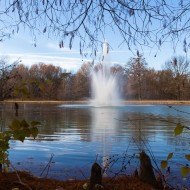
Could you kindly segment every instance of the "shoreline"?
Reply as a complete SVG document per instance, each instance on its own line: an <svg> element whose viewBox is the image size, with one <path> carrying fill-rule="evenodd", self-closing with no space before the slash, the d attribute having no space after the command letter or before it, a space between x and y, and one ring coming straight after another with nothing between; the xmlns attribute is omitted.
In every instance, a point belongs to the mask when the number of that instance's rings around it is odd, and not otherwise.
<svg viewBox="0 0 190 190"><path fill-rule="evenodd" d="M42 177L42 178L34 176L26 171L13 171L15 172L11 172L4 174L5 173L0 173L0 190L2 190L1 186L4 189L18 189L22 190L27 189L34 189L53 190L80 190L89 189L88 187L90 179L88 178L81 180L74 179L72 180L58 180L50 178ZM143 190L141 189L152 190L154 186L144 182L143 182L137 177L130 175L125 174L125 175L115 177L113 181L113 177L102 178L102 182L101 189L108 190L112 190L116 189L123 190L127 190L125 189L131 190L135 189L136 190ZM18 176L20 177L20 182L18 177Z"/></svg>
<svg viewBox="0 0 190 190"><path fill-rule="evenodd" d="M125 100L121 102L125 105L190 105L190 100ZM89 102L88 100L84 100L70 101L66 101L48 100L14 100L3 100L5 101L0 101L0 104L14 103L16 102L22 104L26 104L24 103L31 104L88 104Z"/></svg>

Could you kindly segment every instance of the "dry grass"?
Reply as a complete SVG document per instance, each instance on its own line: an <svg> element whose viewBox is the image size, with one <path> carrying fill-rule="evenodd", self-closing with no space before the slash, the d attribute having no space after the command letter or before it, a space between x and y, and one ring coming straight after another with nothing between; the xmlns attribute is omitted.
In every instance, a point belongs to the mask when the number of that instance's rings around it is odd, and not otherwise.
<svg viewBox="0 0 190 190"><path fill-rule="evenodd" d="M122 102L124 103L122 104L127 105L150 105L148 104L155 105L190 105L190 100L157 100L127 100ZM63 101L41 100L23 100L25 101L19 100L3 100L5 101L1 101L0 103L4 104L8 103L12 103L16 102L19 103L38 104L85 104L90 103L86 100L76 101Z"/></svg>

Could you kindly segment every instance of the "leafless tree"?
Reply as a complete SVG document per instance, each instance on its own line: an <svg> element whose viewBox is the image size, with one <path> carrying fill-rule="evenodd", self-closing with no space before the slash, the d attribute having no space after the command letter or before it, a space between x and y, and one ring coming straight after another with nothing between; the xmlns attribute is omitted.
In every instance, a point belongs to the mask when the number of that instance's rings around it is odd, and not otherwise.
<svg viewBox="0 0 190 190"><path fill-rule="evenodd" d="M85 62L80 68L77 72L75 76L75 79L73 85L74 86L73 90L73 94L76 100L77 99L81 99L81 97L84 98L89 98L90 96L90 75L93 67L93 63L89 62Z"/></svg>
<svg viewBox="0 0 190 190"><path fill-rule="evenodd" d="M121 44L125 42L128 44L128 48L130 49L132 45L145 45L149 46L153 43L160 47L168 37L169 38L175 41L182 39L183 35L184 51L187 51L189 45L188 41L190 26L190 2L186 0L167 1L165 0L98 0L5 0L0 0L0 36L2 40L23 29L28 28L34 36L34 45L36 45L35 39L39 33L46 34L49 36L56 36L59 40L59 46L63 48L68 38L69 47L72 48L73 42L75 37L79 37L80 40L79 45L81 54L83 49L91 47L95 55L96 53L97 46L100 45L105 38L106 33L111 31L117 35L119 34L122 38Z"/></svg>
<svg viewBox="0 0 190 190"><path fill-rule="evenodd" d="M21 60L14 61L13 63L9 63L8 57L1 57L0 60L0 100L4 100L5 98L9 98L10 94L12 90L15 86L15 80L18 76L19 77L18 73L14 71L14 69L16 66L20 61Z"/></svg>
<svg viewBox="0 0 190 190"><path fill-rule="evenodd" d="M142 97L143 91L145 80L145 76L147 68L146 69L147 64L145 60L142 55L137 52L137 56L130 59L126 66L126 70L128 73L128 81L130 86L131 84L132 89L138 89L134 91L138 94L137 95L138 99L140 100L144 97Z"/></svg>
<svg viewBox="0 0 190 190"><path fill-rule="evenodd" d="M182 56L178 56L180 57L174 57L169 61L167 61L165 65L166 65L166 69L172 72L174 79L175 83L175 87L177 96L177 99L183 99L184 93L186 91L185 89L187 85L188 81L187 81L189 77L190 73L190 64L189 60Z"/></svg>

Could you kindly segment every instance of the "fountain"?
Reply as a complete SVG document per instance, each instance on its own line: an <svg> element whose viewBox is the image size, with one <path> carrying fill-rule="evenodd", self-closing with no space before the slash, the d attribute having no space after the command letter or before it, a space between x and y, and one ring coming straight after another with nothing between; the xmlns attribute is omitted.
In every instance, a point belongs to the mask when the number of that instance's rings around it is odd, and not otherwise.
<svg viewBox="0 0 190 190"><path fill-rule="evenodd" d="M109 60L109 54L108 56L109 48L109 44L106 42L104 42L103 45L103 55L102 62L99 67L100 68L94 69L94 70L92 74L92 105L96 107L109 106L116 106L120 105L119 88L118 82L118 78L117 73L113 73L111 70L111 63Z"/></svg>

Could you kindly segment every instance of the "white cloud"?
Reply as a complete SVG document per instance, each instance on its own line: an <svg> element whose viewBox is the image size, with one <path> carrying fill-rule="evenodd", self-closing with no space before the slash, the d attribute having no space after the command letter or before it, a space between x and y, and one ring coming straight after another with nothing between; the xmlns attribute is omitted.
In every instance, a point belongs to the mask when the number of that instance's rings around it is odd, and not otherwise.
<svg viewBox="0 0 190 190"><path fill-rule="evenodd" d="M20 59L21 59L23 64L29 66L30 66L33 64L35 64L41 62L48 64L52 64L60 67L69 71L75 71L86 61L91 61L89 60L80 58L72 57L74 58L69 57L59 56L52 56L41 54L30 54L26 53L28 54L8 54L6 55L10 57L10 60L15 60L19 58Z"/></svg>
<svg viewBox="0 0 190 190"><path fill-rule="evenodd" d="M111 50L108 52L113 53L129 53L129 51L121 50Z"/></svg>
<svg viewBox="0 0 190 190"><path fill-rule="evenodd" d="M65 53L69 54L67 53L72 54L80 54L80 52L74 49L69 49L68 47L58 48L60 47L56 44L51 42L48 42L47 45L48 48L54 51L61 53Z"/></svg>

